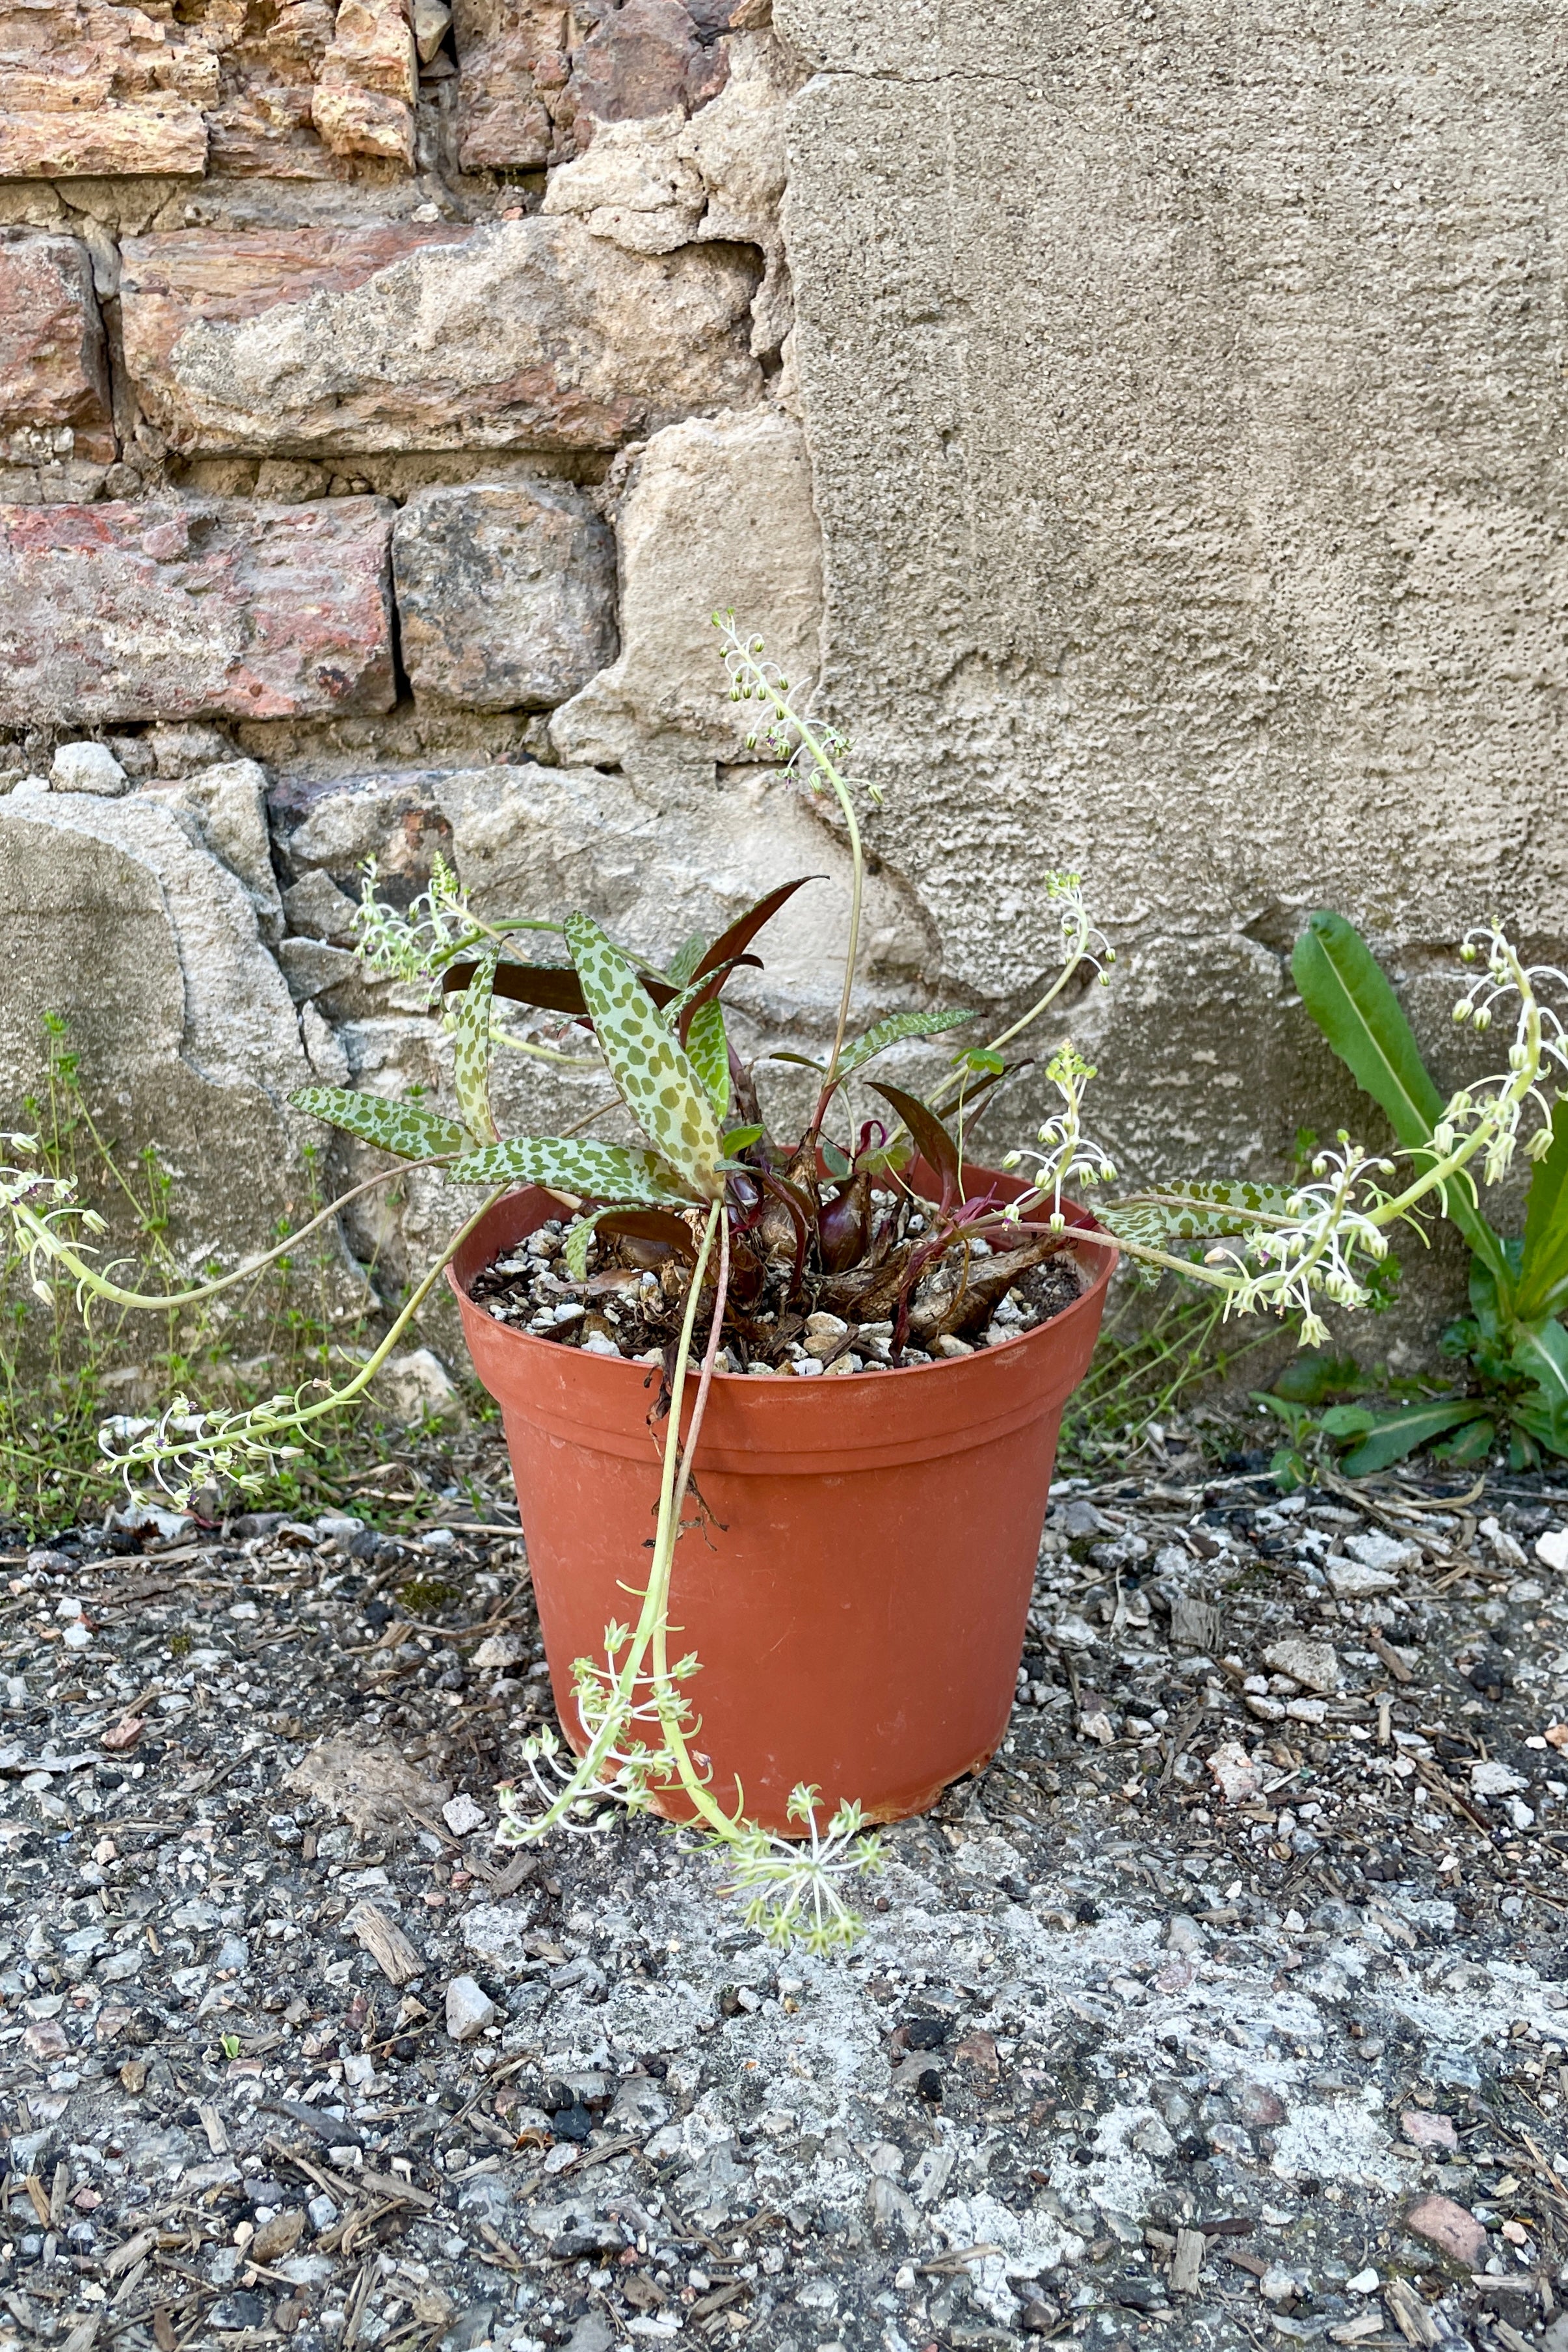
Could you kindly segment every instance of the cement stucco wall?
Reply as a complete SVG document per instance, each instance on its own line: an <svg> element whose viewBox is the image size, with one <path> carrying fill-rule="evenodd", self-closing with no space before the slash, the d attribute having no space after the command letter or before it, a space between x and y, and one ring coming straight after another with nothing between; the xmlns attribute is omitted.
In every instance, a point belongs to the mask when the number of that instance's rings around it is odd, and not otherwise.
<svg viewBox="0 0 1568 2352"><path fill-rule="evenodd" d="M800 315L798 361L825 549L827 685L888 800L873 836L935 919L947 981L1012 1001L1043 966L1053 929L1040 877L1053 864L1082 867L1127 968L1081 1015L1103 1069L1101 1117L1131 1171L1261 1164L1288 1147L1298 1114L1364 1123L1291 1000L1284 958L1306 909L1336 904L1389 949L1442 1067L1454 1070L1448 951L1465 924L1499 909L1541 946L1568 933L1568 797L1560 763L1567 597L1563 205L1568 12L1563 6L1113 0L873 0L853 10L780 0L779 22L817 70L794 104L786 226Z"/></svg>

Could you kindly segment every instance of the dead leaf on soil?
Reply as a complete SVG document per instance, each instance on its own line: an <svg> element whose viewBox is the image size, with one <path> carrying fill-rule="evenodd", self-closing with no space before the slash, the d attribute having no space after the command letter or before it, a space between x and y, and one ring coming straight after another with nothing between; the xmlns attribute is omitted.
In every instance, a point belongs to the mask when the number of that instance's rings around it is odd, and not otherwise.
<svg viewBox="0 0 1568 2352"><path fill-rule="evenodd" d="M407 1763L399 1751L387 1741L363 1747L348 1738L329 1737L319 1740L285 1778L285 1785L293 1792L311 1799L348 1821L362 1838L373 1832L390 1835L408 1832L412 1813L438 1809L451 1792L448 1784L432 1781Z"/></svg>

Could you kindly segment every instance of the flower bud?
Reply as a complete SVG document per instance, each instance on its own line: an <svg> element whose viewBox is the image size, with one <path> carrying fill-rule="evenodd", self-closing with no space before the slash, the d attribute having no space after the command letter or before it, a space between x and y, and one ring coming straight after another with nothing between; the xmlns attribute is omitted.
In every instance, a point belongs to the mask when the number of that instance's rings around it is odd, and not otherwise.
<svg viewBox="0 0 1568 2352"><path fill-rule="evenodd" d="M1461 946L1459 950L1460 960L1469 965L1478 960L1479 950L1474 941L1467 940Z"/></svg>
<svg viewBox="0 0 1568 2352"><path fill-rule="evenodd" d="M1455 1024L1463 1025L1469 1021L1473 1008L1469 999L1461 999L1453 1006L1452 1018Z"/></svg>
<svg viewBox="0 0 1568 2352"><path fill-rule="evenodd" d="M1480 1033L1490 1029L1491 1019L1490 1009L1485 1006L1476 1008L1473 1018L1476 1030Z"/></svg>

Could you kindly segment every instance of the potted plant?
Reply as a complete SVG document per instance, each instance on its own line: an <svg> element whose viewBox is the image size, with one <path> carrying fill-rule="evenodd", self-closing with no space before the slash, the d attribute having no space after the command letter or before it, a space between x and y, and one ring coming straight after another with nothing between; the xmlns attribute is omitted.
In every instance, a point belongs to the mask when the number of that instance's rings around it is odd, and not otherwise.
<svg viewBox="0 0 1568 2352"><path fill-rule="evenodd" d="M297 1102L350 1134L486 1192L416 1286L375 1354L336 1392L214 1415L178 1399L159 1421L111 1423L106 1444L126 1475L152 1474L176 1493L214 1476L246 1485L369 1383L444 1272L453 1286L478 1373L502 1405L561 1725L525 1747L526 1787L506 1792L504 1834L523 1842L597 1815L607 1800L693 1822L720 1848L756 1924L826 1947L856 1930L844 1881L877 1860L864 1822L916 1811L996 1749L1010 1705L1062 1406L1088 1363L1116 1255L1208 1285L1232 1311L1296 1312L1304 1345L1325 1338L1319 1303L1358 1306L1393 1225L1461 1183L1478 1154L1494 1180L1535 1112L1528 1150L1551 1145L1542 1073L1568 1055L1514 948L1493 926L1461 950L1483 968L1476 988L1518 1002L1508 1070L1450 1101L1406 1184L1342 1136L1299 1187L1184 1182L1124 1197L1092 1218L1065 1196L1114 1176L1082 1124L1090 1066L1066 1043L1046 1065L1061 1106L1028 1150L988 1169L969 1149L976 1115L1074 975L1111 961L1072 875L1051 877L1065 943L1062 968L1030 1011L981 1047L963 1048L926 1099L872 1080L881 1115L849 1124L844 1087L894 1043L943 1033L973 1017L960 1011L895 1014L851 1035L863 864L844 743L799 707L759 645L720 618L732 697L758 706L759 732L798 776L835 799L848 835L853 884L836 1030L801 1133L774 1137L726 1028L724 988L797 882L772 893L711 943L695 940L659 964L581 913L480 920L445 871L404 915L364 891L360 947L372 971L424 979L452 1033L457 1119L414 1102L312 1087ZM495 1041L559 1054L497 1025L507 1002L553 1013L590 1039L643 1141L499 1136L490 1100ZM89 1295L160 1308L208 1295L220 1282L162 1301L125 1293L89 1264L68 1189L10 1170L3 1197L39 1273L57 1264ZM562 942L549 962L518 952L530 933Z"/></svg>

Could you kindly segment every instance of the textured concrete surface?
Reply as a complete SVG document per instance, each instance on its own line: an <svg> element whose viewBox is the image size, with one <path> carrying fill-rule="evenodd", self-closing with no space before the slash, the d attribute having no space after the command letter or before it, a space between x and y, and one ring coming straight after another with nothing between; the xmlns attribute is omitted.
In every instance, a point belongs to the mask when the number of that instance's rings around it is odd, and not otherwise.
<svg viewBox="0 0 1568 2352"><path fill-rule="evenodd" d="M1260 1161L1289 1146L1301 1080L1319 1116L1352 1106L1291 1004L1285 954L1305 909L1335 903L1395 950L1432 1036L1447 989L1423 990L1436 953L1495 907L1542 942L1563 933L1568 806L1559 753L1568 578L1563 565L1564 393L1556 337L1564 268L1557 219L1564 69L1557 8L1356 11L1324 5L1000 8L780 0L777 21L818 70L794 108L786 224L800 315L798 362L825 553L829 688L889 803L875 838L930 908L951 981L1009 1001L1030 987L1052 943L1040 877L1051 865L1082 866L1129 967L1081 1023L1103 1067L1101 1126L1136 1169Z"/></svg>

